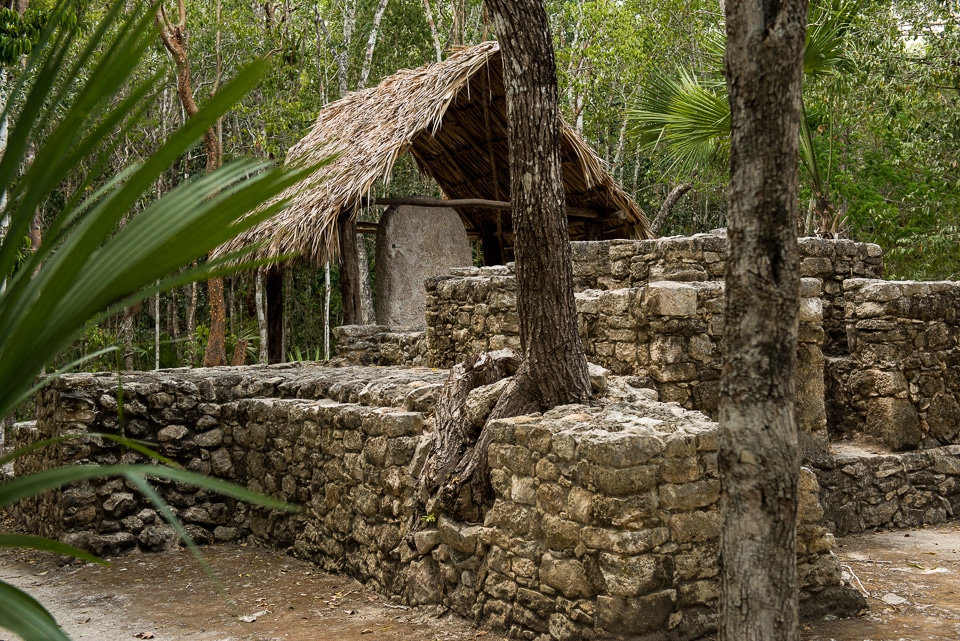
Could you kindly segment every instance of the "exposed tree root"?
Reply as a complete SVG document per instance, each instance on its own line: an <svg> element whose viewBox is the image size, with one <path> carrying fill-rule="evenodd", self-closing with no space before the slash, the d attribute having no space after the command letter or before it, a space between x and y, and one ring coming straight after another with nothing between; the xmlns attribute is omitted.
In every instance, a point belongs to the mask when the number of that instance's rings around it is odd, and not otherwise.
<svg viewBox="0 0 960 641"><path fill-rule="evenodd" d="M450 514L460 520L476 522L482 517L482 507L490 495L489 480L486 473L487 451L489 434L485 426L481 428L473 424L466 415L465 404L471 391L482 386L490 385L515 374L521 366L520 356L512 350L505 349L482 354L454 367L438 398L435 412L434 445L420 476L421 497L424 493L435 497L432 510ZM515 384L516 378L500 398L504 399ZM499 409L499 402L490 417Z"/></svg>

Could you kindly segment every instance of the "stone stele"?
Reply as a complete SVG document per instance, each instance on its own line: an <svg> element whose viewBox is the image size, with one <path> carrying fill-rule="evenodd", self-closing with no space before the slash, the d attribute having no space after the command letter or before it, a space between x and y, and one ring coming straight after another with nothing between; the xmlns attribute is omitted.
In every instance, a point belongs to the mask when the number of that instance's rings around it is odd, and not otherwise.
<svg viewBox="0 0 960 641"><path fill-rule="evenodd" d="M406 206L387 209L381 220L378 230L376 256L377 324L397 327L425 327L424 307L425 297L424 282L427 278L447 274L450 268L472 266L472 253L465 229L458 215L453 209Z"/></svg>

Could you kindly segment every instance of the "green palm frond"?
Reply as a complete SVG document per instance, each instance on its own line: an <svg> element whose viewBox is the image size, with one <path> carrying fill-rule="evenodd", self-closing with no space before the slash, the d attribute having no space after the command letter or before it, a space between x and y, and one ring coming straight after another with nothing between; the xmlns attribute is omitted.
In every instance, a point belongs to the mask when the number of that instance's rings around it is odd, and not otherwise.
<svg viewBox="0 0 960 641"><path fill-rule="evenodd" d="M689 174L705 164L725 162L729 151L730 131L730 116L725 84L722 80L700 80L691 70L679 69L675 78L660 74L652 76L643 90L636 107L627 111L627 118L633 122L633 132L644 150L660 149L666 154L669 169ZM845 40L859 10L859 0L825 0L811 7L811 20L807 33L804 73L814 75L842 70L847 61L845 54ZM810 132L805 130L801 141L802 161L812 179L819 185L821 180L816 164ZM708 56L717 66L713 78L721 78L723 38L716 34L705 45Z"/></svg>
<svg viewBox="0 0 960 641"><path fill-rule="evenodd" d="M805 44L804 63L804 75L818 75L842 71L850 63L846 52L848 36L859 10L860 2L843 0L832 2L828 0L824 2L811 4Z"/></svg>
<svg viewBox="0 0 960 641"><path fill-rule="evenodd" d="M36 375L92 321L112 310L163 289L238 269L234 255L176 273L178 269L285 207L283 202L259 208L318 167L289 170L250 160L236 161L211 174L183 184L133 215L158 178L202 137L202 133L257 84L267 65L261 60L242 70L142 163L122 170L103 184L97 184L117 130L138 127L158 89L159 75L143 81L133 81L138 66L157 43L153 20L157 3L114 3L85 43L71 19L75 1L61 0L54 7L2 110L11 124L7 145L0 160L0 183L9 200L0 215L9 218L8 234L0 240L0 278L7 286L0 291L0 418L35 391ZM94 477L121 475L140 488L154 501L163 504L144 479L154 477L184 482L273 509L296 509L221 480L181 471L140 443L124 444L152 458L159 464L132 466L71 466L50 469L0 484L0 507L35 494ZM69 640L42 605L22 591L0 581L0 626L28 641ZM23 259L22 242L37 210L81 165L89 171L50 222L41 245ZM91 559L90 555L56 541L16 534L2 534L0 545L34 548ZM24 161L32 144L37 149L34 161L24 169ZM53 445L70 435L34 445ZM24 449L0 460L25 455Z"/></svg>
<svg viewBox="0 0 960 641"><path fill-rule="evenodd" d="M725 86L719 81L701 81L685 70L681 70L678 78L671 78L661 75L654 77L642 95L636 108L629 111L627 116L633 121L634 131L644 148L651 150L661 146L679 169L691 170L697 166L725 157L729 145L730 115Z"/></svg>
<svg viewBox="0 0 960 641"><path fill-rule="evenodd" d="M132 83L133 70L157 42L152 19L155 3L132 9L126 3L114 3L104 20L77 55L77 30L58 28L57 12L66 13L72 2L61 1L27 64L7 108L12 125L7 148L0 162L0 184L11 187L5 213L10 219L9 233L0 246L0 276L9 280L0 300L0 417L6 414L30 392L33 379L94 317L157 291L224 271L227 261L209 263L171 278L169 274L284 207L282 203L250 213L259 203L266 202L315 168L291 171L249 160L237 161L208 176L185 183L156 201L118 230L119 223L175 160L200 139L204 131L256 84L267 67L263 60L251 64L210 98L201 111L167 139L153 155L96 190L88 181L54 218L39 249L18 267L20 245L36 210L80 164L94 168L102 161L104 137L121 127L135 125L158 87L156 77ZM38 141L35 160L16 182L31 140Z"/></svg>

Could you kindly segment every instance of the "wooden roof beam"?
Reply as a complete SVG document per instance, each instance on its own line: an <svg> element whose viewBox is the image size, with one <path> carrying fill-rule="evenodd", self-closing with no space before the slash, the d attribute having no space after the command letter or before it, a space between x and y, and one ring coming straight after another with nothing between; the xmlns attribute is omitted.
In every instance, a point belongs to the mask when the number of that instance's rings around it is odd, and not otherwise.
<svg viewBox="0 0 960 641"><path fill-rule="evenodd" d="M442 207L459 208L470 207L483 209L504 210L512 210L512 204L507 201L501 201L482 199L452 199L448 200L416 196L418 197L388 198L361 198L362 207L375 206L401 206L405 205L425 207ZM567 206L566 210L569 217L604 220L625 218L626 214L622 210L611 214L607 214L601 210L587 209Z"/></svg>

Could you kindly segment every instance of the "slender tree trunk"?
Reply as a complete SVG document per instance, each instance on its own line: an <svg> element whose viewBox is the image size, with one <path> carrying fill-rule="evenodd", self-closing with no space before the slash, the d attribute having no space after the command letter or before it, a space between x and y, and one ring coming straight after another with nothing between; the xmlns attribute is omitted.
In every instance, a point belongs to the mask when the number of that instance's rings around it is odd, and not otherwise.
<svg viewBox="0 0 960 641"><path fill-rule="evenodd" d="M658 236L667 218L681 198L692 188L692 183L682 183L674 188L668 195L662 204L655 219L651 224L650 229L653 235Z"/></svg>
<svg viewBox="0 0 960 641"><path fill-rule="evenodd" d="M154 318L155 322L154 333L155 361L154 363L156 371L160 369L160 341L161 336L160 327L161 327L160 323L161 319L160 314L160 295L158 291L154 296Z"/></svg>
<svg viewBox="0 0 960 641"><path fill-rule="evenodd" d="M719 464L721 483L721 585L720 638L726 641L797 640L798 610L796 562L796 525L799 460L794 407L799 297L799 266L796 234L801 75L807 10L807 0L726 0L727 37L725 67L731 111L731 173L729 197L724 344L724 362L721 380Z"/></svg>
<svg viewBox="0 0 960 641"><path fill-rule="evenodd" d="M437 62L442 61L442 50L437 30L429 0L423 0L424 4L426 17L429 25L436 55Z"/></svg>
<svg viewBox="0 0 960 641"><path fill-rule="evenodd" d="M338 222L339 226L340 260L340 286L342 298L343 320L345 325L362 324L362 309L360 279L359 262L356 239L356 222L348 216L341 216Z"/></svg>
<svg viewBox="0 0 960 641"><path fill-rule="evenodd" d="M168 333L174 345L177 362L178 367L181 363L183 358L183 354L180 342L179 321L179 312L178 289L173 289L169 291L168 304Z"/></svg>
<svg viewBox="0 0 960 641"><path fill-rule="evenodd" d="M190 64L187 52L186 13L185 0L178 0L178 21L175 25L168 18L161 3L156 18L161 40L173 59L177 74L177 90L182 106L187 117L193 117L198 111L192 86ZM205 367L223 365L226 361L225 344L226 322L222 277L207 280L210 321L209 336L203 363ZM222 165L222 147L213 127L207 129L203 137L206 156L206 173L211 173Z"/></svg>
<svg viewBox="0 0 960 641"><path fill-rule="evenodd" d="M189 299L187 307L186 330L186 337L192 343L196 330L196 312L198 304L198 291L197 282L192 282L189 288ZM191 347L191 367L196 358ZM196 261L192 264L196 267Z"/></svg>
<svg viewBox="0 0 960 641"><path fill-rule="evenodd" d="M358 88L364 88L368 80L372 62L375 47L379 37L379 33L380 25L389 0L379 0L377 8L374 15L373 24L369 35L361 70L361 74L358 86Z"/></svg>
<svg viewBox="0 0 960 641"><path fill-rule="evenodd" d="M358 280L360 303L360 312L359 323L365 325L376 324L376 317L374 308L373 293L370 278L369 265L369 261L366 248L366 240L363 234L358 234L355 235L356 241L357 260L358 268Z"/></svg>
<svg viewBox="0 0 960 641"><path fill-rule="evenodd" d="M125 371L131 371L135 369L134 350L134 317L139 310L140 304L129 307L124 310L121 325L121 329L123 348L122 357Z"/></svg>
<svg viewBox="0 0 960 641"><path fill-rule="evenodd" d="M331 353L330 338L331 319L330 316L330 302L331 294L330 290L331 284L330 264L328 260L324 267L324 360L330 360Z"/></svg>
<svg viewBox="0 0 960 641"><path fill-rule="evenodd" d="M263 274L262 270L257 270L255 284L255 300L257 315L259 334L259 363L264 364L269 363L268 340L268 328L265 307L265 298L264 291Z"/></svg>

